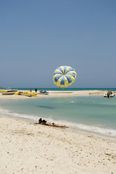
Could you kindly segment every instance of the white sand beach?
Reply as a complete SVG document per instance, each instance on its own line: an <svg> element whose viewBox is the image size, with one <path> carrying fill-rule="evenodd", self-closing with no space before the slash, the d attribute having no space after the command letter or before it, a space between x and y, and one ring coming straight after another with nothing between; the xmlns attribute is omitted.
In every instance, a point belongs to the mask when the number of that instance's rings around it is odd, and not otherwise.
<svg viewBox="0 0 116 174"><path fill-rule="evenodd" d="M0 117L0 173L3 174L48 174L52 174L50 173L57 174L94 174L92 173L99 174L116 174L116 139L111 138L107 137L103 137L95 134L84 132L78 130L78 132L74 132L69 129L65 129L49 127L43 125L35 124L29 122L25 120L10 118Z"/></svg>
<svg viewBox="0 0 116 174"><path fill-rule="evenodd" d="M56 97L61 96L59 97L64 96L68 96L66 97L71 96L104 96L105 93L107 93L107 91L99 90L82 90L80 91L49 91L49 96Z"/></svg>
<svg viewBox="0 0 116 174"><path fill-rule="evenodd" d="M73 129L69 128L64 129L60 128L49 127L44 125L34 124L34 123L24 119L4 117L6 116L2 115L0 117L0 174L94 174L116 174L116 138L113 138L79 130L75 132ZM103 95L104 91L80 91L76 92L70 93L49 92L49 95L40 95L44 97L57 96L71 96L75 94L79 96L88 95ZM0 95L0 100L4 99L23 99L28 97L22 96L4 96Z"/></svg>

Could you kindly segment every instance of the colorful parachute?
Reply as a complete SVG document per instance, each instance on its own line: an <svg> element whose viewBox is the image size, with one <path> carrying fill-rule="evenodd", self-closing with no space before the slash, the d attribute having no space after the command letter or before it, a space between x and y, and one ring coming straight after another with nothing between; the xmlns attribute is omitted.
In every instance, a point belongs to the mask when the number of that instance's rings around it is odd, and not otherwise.
<svg viewBox="0 0 116 174"><path fill-rule="evenodd" d="M62 66L58 67L54 72L53 77L53 83L57 86L61 88L64 88L72 85L76 80L77 74L76 72L72 67L68 66Z"/></svg>

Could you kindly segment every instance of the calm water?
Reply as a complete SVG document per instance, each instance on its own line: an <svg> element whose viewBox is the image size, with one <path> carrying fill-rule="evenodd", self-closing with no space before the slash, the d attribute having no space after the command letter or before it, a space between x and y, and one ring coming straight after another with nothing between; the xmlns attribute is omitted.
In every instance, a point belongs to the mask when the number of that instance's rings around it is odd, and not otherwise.
<svg viewBox="0 0 116 174"><path fill-rule="evenodd" d="M31 118L42 117L50 119L57 121L64 121L77 127L97 132L98 131L100 133L104 131L108 132L110 134L116 134L116 97L111 98L109 99L102 97L96 97L91 96L87 97L78 97L58 98L53 98L35 99L31 98L23 100L14 100L0 101L1 108L6 109L7 109L6 114L11 114L15 116L27 117Z"/></svg>
<svg viewBox="0 0 116 174"><path fill-rule="evenodd" d="M42 90L55 91L63 91L61 90L66 91L74 91L87 90L107 90L116 91L116 88L59 88L55 87L57 88L37 88L35 89ZM14 89L25 90L33 90L36 88L16 88Z"/></svg>

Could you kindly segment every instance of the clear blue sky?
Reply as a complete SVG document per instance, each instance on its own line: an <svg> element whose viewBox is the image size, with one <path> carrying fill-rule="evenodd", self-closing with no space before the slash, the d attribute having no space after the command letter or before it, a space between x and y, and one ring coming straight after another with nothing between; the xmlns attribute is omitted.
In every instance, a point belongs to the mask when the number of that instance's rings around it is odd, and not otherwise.
<svg viewBox="0 0 116 174"><path fill-rule="evenodd" d="M78 78L76 83L71 87L116 87L116 0L0 0L0 86L15 87L55 87L52 83L52 75L54 70L60 65L70 65L78 71Z"/></svg>

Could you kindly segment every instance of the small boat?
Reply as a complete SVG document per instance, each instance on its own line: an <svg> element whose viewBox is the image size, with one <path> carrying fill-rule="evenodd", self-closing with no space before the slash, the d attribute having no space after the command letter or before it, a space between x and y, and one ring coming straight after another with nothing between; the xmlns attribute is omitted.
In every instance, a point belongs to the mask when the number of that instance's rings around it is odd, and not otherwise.
<svg viewBox="0 0 116 174"><path fill-rule="evenodd" d="M114 97L116 95L113 93L109 95L108 94L104 94L104 97L111 98L109 97Z"/></svg>
<svg viewBox="0 0 116 174"><path fill-rule="evenodd" d="M2 95L13 95L18 91L16 90L8 90L4 92L3 91Z"/></svg>
<svg viewBox="0 0 116 174"><path fill-rule="evenodd" d="M44 90L40 90L40 92L39 90L40 94L48 95L48 91Z"/></svg>

